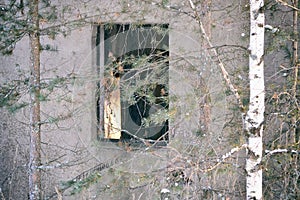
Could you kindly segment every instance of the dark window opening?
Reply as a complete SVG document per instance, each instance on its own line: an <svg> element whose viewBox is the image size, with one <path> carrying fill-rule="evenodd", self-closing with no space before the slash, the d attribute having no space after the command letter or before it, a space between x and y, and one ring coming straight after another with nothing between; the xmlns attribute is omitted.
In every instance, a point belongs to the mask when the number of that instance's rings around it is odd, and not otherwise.
<svg viewBox="0 0 300 200"><path fill-rule="evenodd" d="M168 48L169 44L168 31L168 25L156 25L151 24L141 25L119 24L108 24L97 27L96 45L97 47L97 58L98 74L104 69L102 80L97 87L102 91L104 98L97 96L97 116L99 135L100 138L116 140L149 140L150 142L161 141L168 141L168 134L169 82L168 83L169 75L169 53Z"/></svg>

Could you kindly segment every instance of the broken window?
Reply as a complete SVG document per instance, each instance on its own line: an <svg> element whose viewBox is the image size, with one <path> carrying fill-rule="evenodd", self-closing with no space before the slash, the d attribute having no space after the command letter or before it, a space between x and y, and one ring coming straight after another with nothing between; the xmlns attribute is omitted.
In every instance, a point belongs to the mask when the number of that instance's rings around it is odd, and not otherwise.
<svg viewBox="0 0 300 200"><path fill-rule="evenodd" d="M97 27L97 37L96 37L98 73L101 81L99 82L97 96L97 108L98 134L100 138L111 139L128 139L156 141L168 141L168 136L169 80L169 53L168 49L169 45L168 29L168 25L158 25L148 24L144 25L122 24L105 24Z"/></svg>

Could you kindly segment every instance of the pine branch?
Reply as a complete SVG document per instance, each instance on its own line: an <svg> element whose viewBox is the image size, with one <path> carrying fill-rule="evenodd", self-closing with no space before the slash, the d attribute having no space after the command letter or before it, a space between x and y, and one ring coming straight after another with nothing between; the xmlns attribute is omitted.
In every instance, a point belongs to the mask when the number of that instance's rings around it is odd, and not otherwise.
<svg viewBox="0 0 300 200"><path fill-rule="evenodd" d="M55 193L54 193L46 198L48 200L57 197L58 195L62 195L65 191L74 186L75 183L81 182L88 181L89 178L97 173L98 173L115 165L124 162L122 161L126 161L126 156L123 154L121 155L115 159L110 160L106 162L98 164L95 166L83 172L70 180L63 183L62 186L57 188Z"/></svg>

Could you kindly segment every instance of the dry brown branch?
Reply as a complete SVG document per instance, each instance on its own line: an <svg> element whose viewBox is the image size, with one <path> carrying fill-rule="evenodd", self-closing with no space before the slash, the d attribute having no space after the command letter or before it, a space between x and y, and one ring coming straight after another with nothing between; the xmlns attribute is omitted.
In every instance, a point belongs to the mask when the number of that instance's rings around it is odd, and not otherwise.
<svg viewBox="0 0 300 200"><path fill-rule="evenodd" d="M293 9L294 10L298 11L299 13L300 9L294 6L296 4L292 5L291 5L286 2L282 0L276 0L277 2L283 5Z"/></svg>
<svg viewBox="0 0 300 200"><path fill-rule="evenodd" d="M62 196L62 192L58 189L59 188L55 186L55 190L57 194L57 200L62 200L63 199Z"/></svg>

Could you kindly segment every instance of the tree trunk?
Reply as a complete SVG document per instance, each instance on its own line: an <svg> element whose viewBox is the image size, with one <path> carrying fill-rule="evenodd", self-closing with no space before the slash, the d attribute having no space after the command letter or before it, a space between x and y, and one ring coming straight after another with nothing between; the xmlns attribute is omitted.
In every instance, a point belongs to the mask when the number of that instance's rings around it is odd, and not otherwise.
<svg viewBox="0 0 300 200"><path fill-rule="evenodd" d="M299 39L298 24L298 20L299 14L298 16L299 8L299 1L297 0L293 0L292 2L295 9L293 9L293 37L294 35L293 44L293 62L292 62L294 69L294 83L292 88L292 92L293 102L294 100L296 104L299 93L297 94L299 82L299 72L300 64L298 56L298 44ZM293 145L299 144L300 139L299 134L299 127L297 126L299 118L298 119L299 115L295 114L292 118L293 129L292 132L292 141ZM296 157L293 157L293 165L290 166L297 172L299 171L299 167L298 164L299 160L298 156L294 156ZM300 196L300 190L298 181L295 181L295 192L296 196ZM297 109L297 105L295 105L294 104L295 109Z"/></svg>
<svg viewBox="0 0 300 200"><path fill-rule="evenodd" d="M294 35L293 44L293 57L292 64L294 68L294 81L292 89L292 96L294 99L294 101L297 101L297 89L299 81L299 76L298 78L300 64L298 60L298 42L299 38L298 27L298 12L300 11L296 10L297 8L298 10L298 0L293 0L293 5L296 9L293 10L293 37ZM294 125L292 133L292 142L295 143L299 142L299 135L297 135L297 116L295 113L295 116L293 116L292 122Z"/></svg>
<svg viewBox="0 0 300 200"><path fill-rule="evenodd" d="M250 41L249 48L250 52L249 61L249 69L250 91L250 99L249 108L245 120L245 126L248 137L247 159L246 164L247 177L246 180L247 184L246 188L248 200L257 200L262 199L262 170L260 166L262 158L262 140L263 132L264 112L265 108L264 101L265 96L264 85L264 61L263 57L264 53L264 14L263 12L264 0L250 0Z"/></svg>
<svg viewBox="0 0 300 200"><path fill-rule="evenodd" d="M29 16L30 20L29 24L30 28L29 35L31 53L30 58L31 65L30 68L31 72L30 79L30 133L30 145L29 152L30 156L29 161L29 196L30 200L40 199L42 198L41 191L41 173L39 167L41 164L41 140L40 107L40 51L40 47L39 24L39 17L38 13L39 7L38 8L39 0L29 0Z"/></svg>

